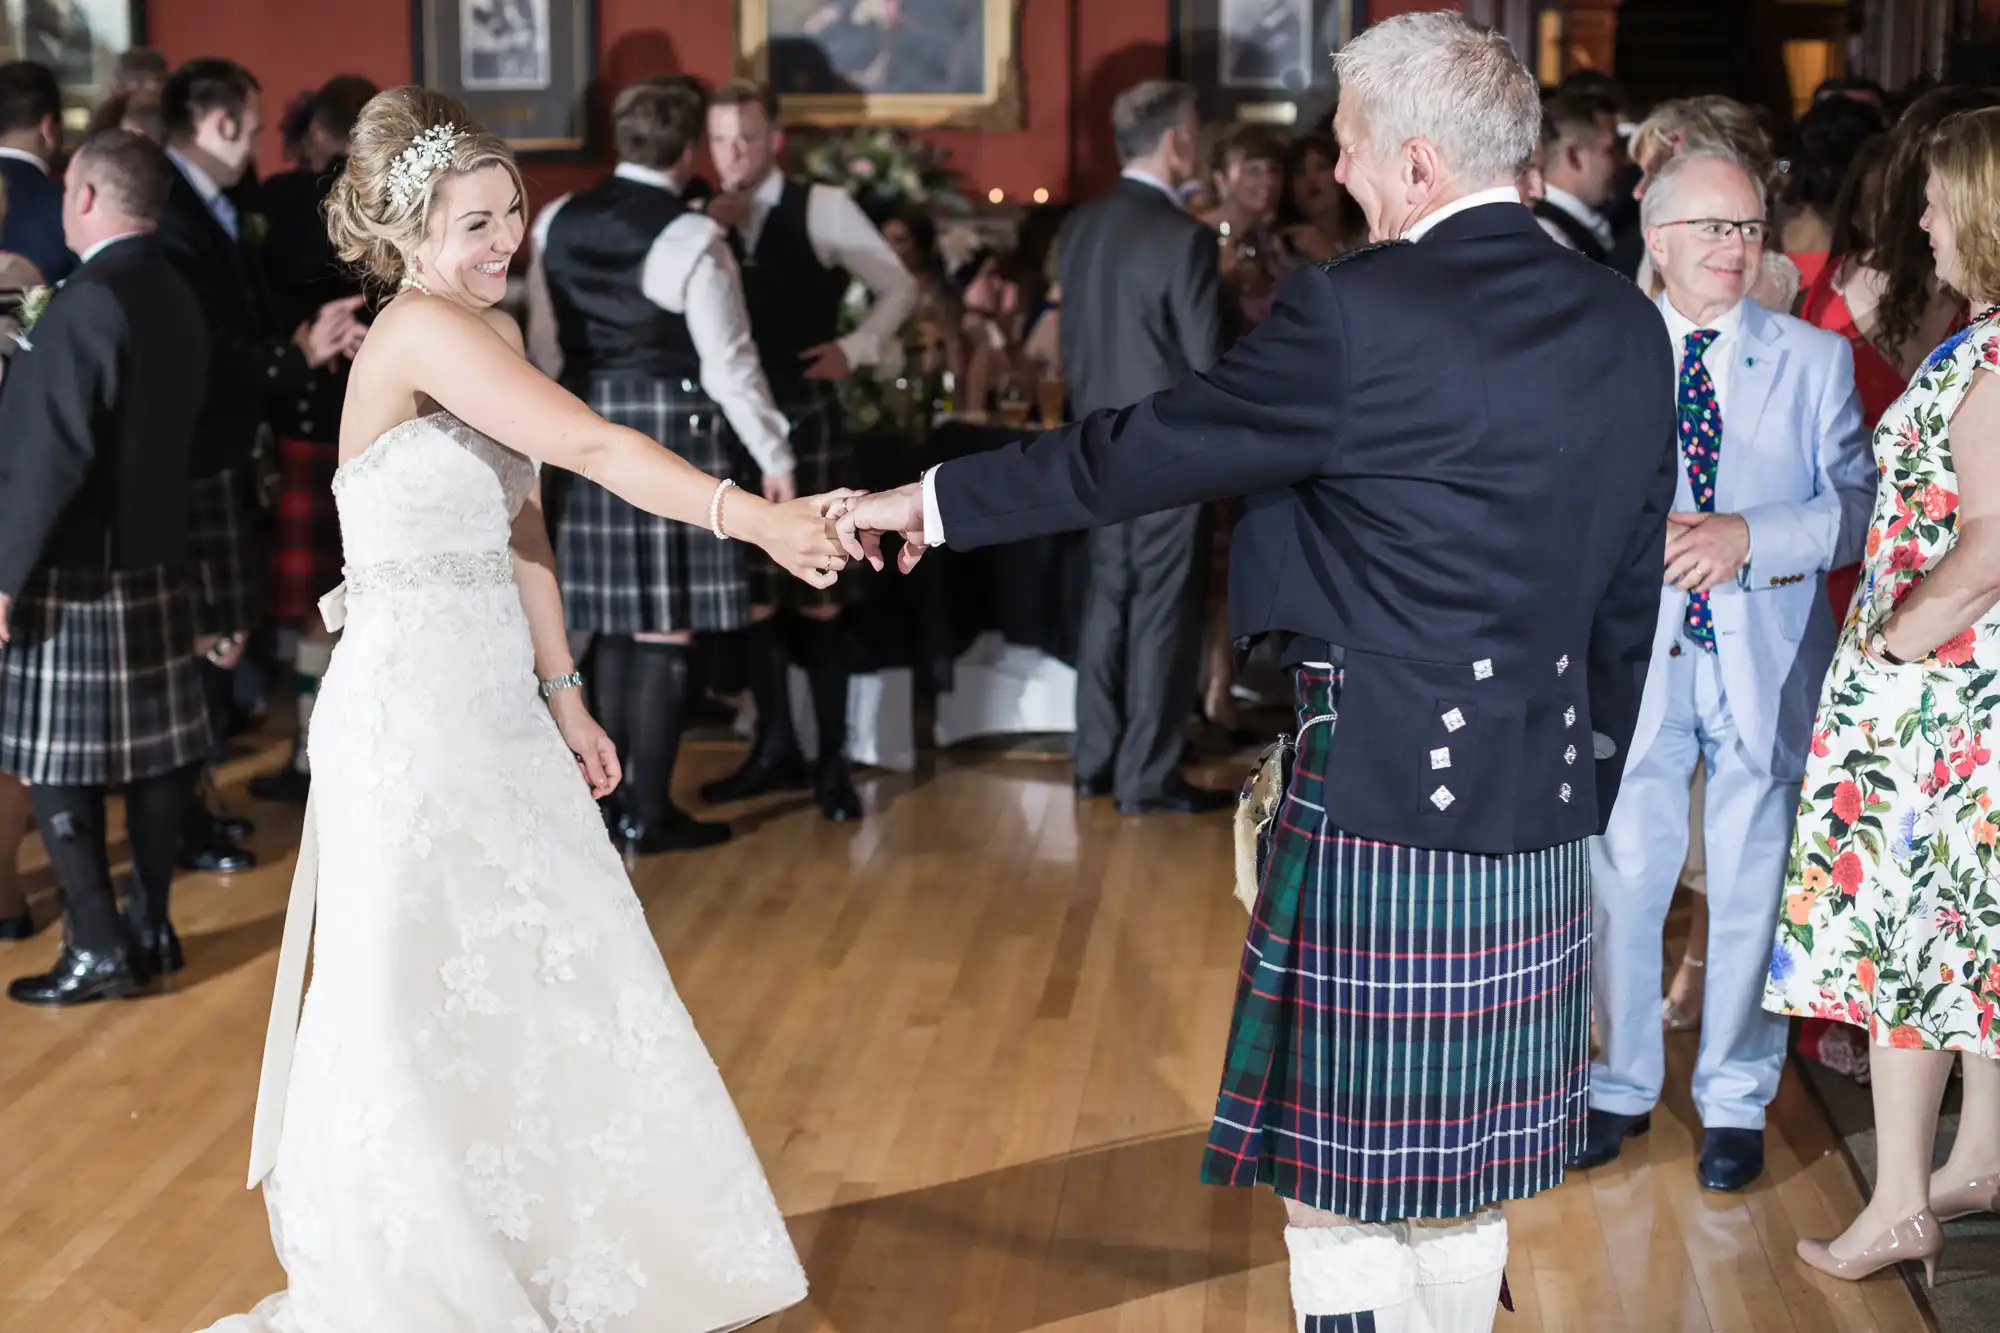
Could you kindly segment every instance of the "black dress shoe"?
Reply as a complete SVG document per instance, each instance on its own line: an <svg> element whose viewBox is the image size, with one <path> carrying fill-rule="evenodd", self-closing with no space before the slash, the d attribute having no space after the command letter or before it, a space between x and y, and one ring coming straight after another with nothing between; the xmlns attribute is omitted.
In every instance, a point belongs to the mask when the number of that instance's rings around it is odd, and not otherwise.
<svg viewBox="0 0 2000 1333"><path fill-rule="evenodd" d="M733 774L706 784L699 790L702 800L710 804L728 804L776 792L806 790L809 786L803 758L795 751L775 759L755 754Z"/></svg>
<svg viewBox="0 0 2000 1333"><path fill-rule="evenodd" d="M129 997L140 993L150 978L144 962L124 948L98 953L77 950L65 946L54 969L43 975L18 978L9 984L8 997L22 1004L47 1007L69 1007L107 998Z"/></svg>
<svg viewBox="0 0 2000 1333"><path fill-rule="evenodd" d="M853 782L851 768L846 758L835 758L820 765L815 784L815 797L824 818L830 822L854 822L863 819L864 810Z"/></svg>
<svg viewBox="0 0 2000 1333"><path fill-rule="evenodd" d="M1626 1140L1645 1134L1650 1128L1650 1114L1627 1115L1591 1108L1587 1114L1586 1142L1581 1151L1570 1161L1569 1166L1575 1169L1589 1169L1609 1163L1619 1156Z"/></svg>
<svg viewBox="0 0 2000 1333"><path fill-rule="evenodd" d="M24 909L20 915L10 918L0 919L0 941L18 941L32 938L36 933L36 926L32 913Z"/></svg>
<svg viewBox="0 0 2000 1333"><path fill-rule="evenodd" d="M1239 799L1236 793L1197 787L1177 779L1157 795L1131 802L1120 800L1117 804L1118 813L1129 815L1157 813L1198 814L1209 813L1234 806Z"/></svg>
<svg viewBox="0 0 2000 1333"><path fill-rule="evenodd" d="M186 967L181 941L170 922L157 929L135 928L134 933L139 953L143 956L153 976L160 977L180 972Z"/></svg>
<svg viewBox="0 0 2000 1333"><path fill-rule="evenodd" d="M700 821L684 815L656 826L648 827L628 817L620 829L622 848L631 855L640 856L699 850L727 843L731 838L731 830L726 823Z"/></svg>
<svg viewBox="0 0 2000 1333"><path fill-rule="evenodd" d="M306 803L310 788L310 776L288 763L282 769L249 781L248 790L255 799L273 803L302 806ZM234 835L238 840L248 834ZM221 821L226 826L230 821Z"/></svg>
<svg viewBox="0 0 2000 1333"><path fill-rule="evenodd" d="M1735 1192L1744 1189L1762 1175L1765 1163L1764 1135L1760 1129L1724 1128L1705 1128L1703 1145L1698 1164L1698 1178L1705 1189L1721 1192Z"/></svg>
<svg viewBox="0 0 2000 1333"><path fill-rule="evenodd" d="M1076 794L1080 797L1093 799L1111 795L1113 791L1113 783L1111 777L1077 774L1074 784Z"/></svg>
<svg viewBox="0 0 2000 1333"><path fill-rule="evenodd" d="M236 873L252 869L258 864L255 854L221 835L219 827L214 836L203 839L184 836L179 856L180 867L191 872Z"/></svg>

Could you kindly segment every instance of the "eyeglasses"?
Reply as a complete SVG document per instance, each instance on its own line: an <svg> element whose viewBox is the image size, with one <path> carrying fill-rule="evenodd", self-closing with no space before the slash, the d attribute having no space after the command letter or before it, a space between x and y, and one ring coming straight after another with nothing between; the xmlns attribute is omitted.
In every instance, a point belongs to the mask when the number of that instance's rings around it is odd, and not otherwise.
<svg viewBox="0 0 2000 1333"><path fill-rule="evenodd" d="M1680 220L1656 224L1661 227L1682 226L1693 228L1700 239L1712 243L1722 243L1740 234L1746 244L1761 245L1769 239L1772 228L1767 220L1730 220L1706 218Z"/></svg>

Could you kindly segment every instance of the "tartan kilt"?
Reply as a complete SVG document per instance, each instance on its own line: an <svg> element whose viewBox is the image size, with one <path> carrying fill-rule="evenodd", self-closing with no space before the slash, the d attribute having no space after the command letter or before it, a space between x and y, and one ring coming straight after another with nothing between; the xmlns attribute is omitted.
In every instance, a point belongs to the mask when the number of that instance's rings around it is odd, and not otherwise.
<svg viewBox="0 0 2000 1333"><path fill-rule="evenodd" d="M847 433L839 395L832 384L819 384L778 399L777 406L792 425L789 440L795 456L798 495L807 496L860 484L853 443ZM790 574L758 548L748 552L751 597L754 604L795 609L817 606L845 606L855 604L863 590L864 581L853 577L838 579L830 589L816 589ZM761 492L762 473L745 448L735 444L736 473L739 485Z"/></svg>
<svg viewBox="0 0 2000 1333"><path fill-rule="evenodd" d="M709 530L646 513L582 477L569 478L556 538L559 577L568 629L611 634L732 631L747 626L750 602L747 563L754 549L734 541L718 541ZM720 408L693 382L630 374L592 376L587 403L607 420L637 430L664 445L693 466L718 478L730 476L735 467Z"/></svg>
<svg viewBox="0 0 2000 1333"><path fill-rule="evenodd" d="M1380 1223L1406 1218L1454 1218L1553 1187L1582 1143L1587 1106L1591 909L1587 842L1501 857L1428 851L1361 839L1339 829L1323 806L1323 780L1333 724L1305 730L1271 835L1243 957L1218 1101L1201 1172L1206 1182L1237 1187L1265 1183L1286 1198L1350 1219ZM1309 669L1299 672L1300 720L1338 709L1340 673Z"/></svg>
<svg viewBox="0 0 2000 1333"><path fill-rule="evenodd" d="M186 580L176 571L157 568L139 571L37 571L10 611L11 642L0 647L0 770L34 784L60 786L117 786L181 769L206 759L212 742L195 643L196 616Z"/></svg>
<svg viewBox="0 0 2000 1333"><path fill-rule="evenodd" d="M262 593L257 537L252 527L254 516L244 492L243 478L232 470L194 481L190 490L189 556L194 575L192 586L198 631L205 635L225 635L254 628L261 620Z"/></svg>
<svg viewBox="0 0 2000 1333"><path fill-rule="evenodd" d="M270 568L272 616L283 621L309 621L316 615L319 599L341 582L344 559L338 513L332 491L332 480L338 465L339 443L324 443L286 436L278 438L279 480Z"/></svg>

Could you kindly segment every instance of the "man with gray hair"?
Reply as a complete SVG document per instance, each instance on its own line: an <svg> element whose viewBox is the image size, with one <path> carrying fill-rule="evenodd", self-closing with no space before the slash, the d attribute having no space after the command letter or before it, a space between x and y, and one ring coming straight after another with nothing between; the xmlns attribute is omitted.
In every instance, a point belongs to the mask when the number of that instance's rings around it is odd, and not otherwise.
<svg viewBox="0 0 2000 1333"><path fill-rule="evenodd" d="M1067 220L1057 243L1065 305L1060 348L1076 412L1123 408L1215 365L1224 338L1215 234L1181 208L1178 191L1198 173L1198 124L1194 91L1185 84L1155 79L1126 90L1113 105L1113 125L1125 170L1111 193L1080 208ZM1107 525L1090 534L1090 579L1078 650L1078 684L1073 752L1077 793L1086 796L1114 794L1120 811L1197 813L1227 806L1234 795L1192 787L1178 775L1185 721L1195 689L1201 630L1200 506L1189 504Z"/></svg>
<svg viewBox="0 0 2000 1333"><path fill-rule="evenodd" d="M1837 628L1822 589L1825 571L1858 558L1875 482L1847 341L1747 299L1771 232L1762 184L1740 160L1713 150L1678 154L1655 176L1641 206L1648 255L1665 285L1657 307L1672 340L1682 472L1669 529L1650 671L1616 807L1605 835L1593 842L1596 1014L1602 1048L1592 1068L1588 1141L1574 1164L1595 1167L1616 1158L1625 1140L1646 1130L1664 1083L1661 1001L1662 928L1687 848L1689 780L1698 765L1705 774L1702 821L1709 914L1701 1034L1691 1091L1705 1131L1697 1176L1711 1190L1740 1190L1762 1174L1765 1109L1776 1093L1785 1052L1787 1024L1762 1009L1770 924L1778 912L1819 689L1834 651Z"/></svg>
<svg viewBox="0 0 2000 1333"><path fill-rule="evenodd" d="M1119 412L1098 412L1033 442L939 465L917 486L862 498L840 523L853 551L880 558L876 532L900 533L905 567L928 545L979 546L1244 494L1231 560L1231 632L1241 646L1277 634L1298 686L1299 730L1268 770L1278 797L1256 836L1254 903L1203 1178L1220 1185L1269 1185L1288 1201L1293 1306L1306 1333L1483 1333L1491 1328L1507 1251L1501 1204L1554 1186L1584 1137L1588 1068L1591 840L1611 812L1648 667L1675 474L1672 360L1660 316L1624 278L1558 245L1521 203L1515 182L1537 141L1542 113L1535 82L1503 40L1451 13L1422 13L1373 26L1339 53L1338 176L1365 213L1377 245L1287 277L1270 316L1215 367ZM1261 783L1243 809L1261 814Z"/></svg>

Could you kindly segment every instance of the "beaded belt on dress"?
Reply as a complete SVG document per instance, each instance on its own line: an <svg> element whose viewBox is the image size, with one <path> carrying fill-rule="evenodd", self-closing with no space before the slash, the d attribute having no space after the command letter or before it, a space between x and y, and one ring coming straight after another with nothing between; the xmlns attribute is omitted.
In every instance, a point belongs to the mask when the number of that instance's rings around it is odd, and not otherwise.
<svg viewBox="0 0 2000 1333"><path fill-rule="evenodd" d="M348 567L344 572L347 589L351 595L393 590L410 590L433 587L475 588L510 584L513 578L512 557L507 550L476 552L448 552Z"/></svg>
<svg viewBox="0 0 2000 1333"><path fill-rule="evenodd" d="M477 552L446 552L400 560L383 561L345 568L344 581L319 600L319 610L328 630L336 632L344 628L348 595L442 587L467 589L511 585L513 578L513 558L508 550Z"/></svg>

